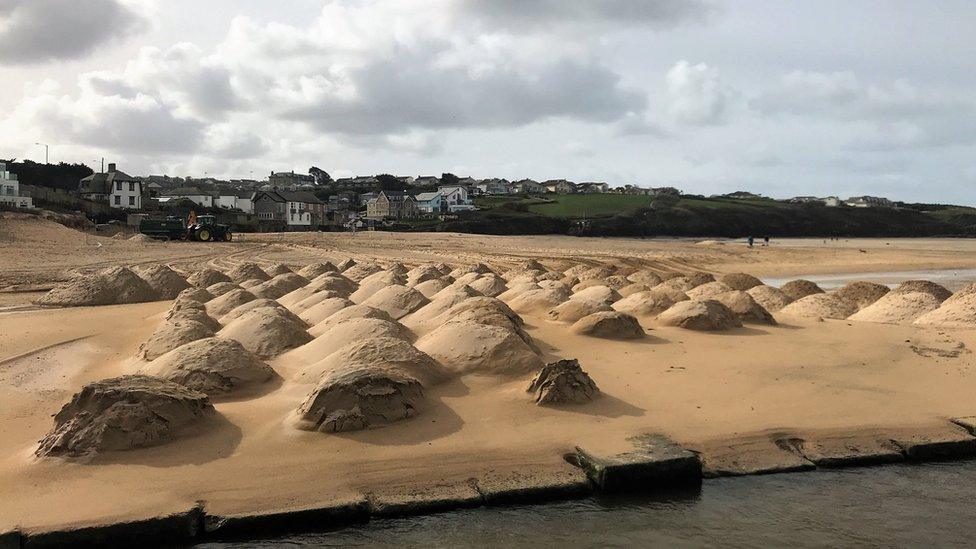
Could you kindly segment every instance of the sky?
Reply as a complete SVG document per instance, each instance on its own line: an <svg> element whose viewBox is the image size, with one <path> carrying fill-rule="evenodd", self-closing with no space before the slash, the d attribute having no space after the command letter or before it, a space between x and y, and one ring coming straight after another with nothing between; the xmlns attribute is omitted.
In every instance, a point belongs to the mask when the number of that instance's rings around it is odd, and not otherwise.
<svg viewBox="0 0 976 549"><path fill-rule="evenodd" d="M102 157L128 173L261 179L273 171L306 171L314 164L336 177L368 174L429 175L606 181L612 185L675 186L688 193L708 194L747 190L775 197L877 194L898 200L976 205L976 3L969 0L816 0L332 0L0 0L0 158L43 160L47 143L52 161L83 162L97 169Z"/></svg>

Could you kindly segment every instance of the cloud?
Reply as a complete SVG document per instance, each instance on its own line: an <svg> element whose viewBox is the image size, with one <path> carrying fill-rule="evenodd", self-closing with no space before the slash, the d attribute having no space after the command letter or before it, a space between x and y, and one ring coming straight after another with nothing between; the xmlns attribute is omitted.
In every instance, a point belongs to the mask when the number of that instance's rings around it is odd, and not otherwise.
<svg viewBox="0 0 976 549"><path fill-rule="evenodd" d="M567 24L586 26L604 23L670 28L683 23L703 20L714 8L710 3L698 0L469 0L460 0L455 7L468 16L481 17L491 24L511 28L544 27L556 24Z"/></svg>
<svg viewBox="0 0 976 549"><path fill-rule="evenodd" d="M731 91L721 85L719 71L702 62L694 65L682 59L665 75L670 100L669 111L672 118L678 123L696 125L719 125L725 122Z"/></svg>
<svg viewBox="0 0 976 549"><path fill-rule="evenodd" d="M150 4L126 0L0 0L0 63L23 64L43 61L81 58L107 43L124 39L146 28L148 21L146 15Z"/></svg>

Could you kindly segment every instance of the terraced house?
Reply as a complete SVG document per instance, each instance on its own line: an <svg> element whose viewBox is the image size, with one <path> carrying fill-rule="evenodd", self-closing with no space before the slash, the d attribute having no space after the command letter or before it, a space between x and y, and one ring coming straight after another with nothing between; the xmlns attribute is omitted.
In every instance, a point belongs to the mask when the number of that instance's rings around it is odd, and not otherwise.
<svg viewBox="0 0 976 549"><path fill-rule="evenodd" d="M143 205L143 192L142 181L116 169L116 163L109 163L107 172L101 173L95 173L84 178L80 181L78 191L81 198L98 202L107 202L112 208L129 209L141 209Z"/></svg>
<svg viewBox="0 0 976 549"><path fill-rule="evenodd" d="M366 217L370 219L408 219L418 217L419 213L417 203L414 197L402 191L382 191L375 199L371 200L367 203L367 213Z"/></svg>
<svg viewBox="0 0 976 549"><path fill-rule="evenodd" d="M318 227L325 223L326 215L326 204L312 193L303 191L290 191L279 189L256 191L252 201L252 205L259 222L263 229L270 230L304 229Z"/></svg>

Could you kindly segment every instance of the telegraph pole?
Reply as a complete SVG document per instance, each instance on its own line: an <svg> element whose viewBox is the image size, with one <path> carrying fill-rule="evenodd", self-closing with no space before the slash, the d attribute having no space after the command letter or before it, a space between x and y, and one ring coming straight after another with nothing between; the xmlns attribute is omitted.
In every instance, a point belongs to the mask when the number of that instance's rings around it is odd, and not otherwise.
<svg viewBox="0 0 976 549"><path fill-rule="evenodd" d="M49 164L49 146L48 144L40 143L35 143L35 145L44 146L45 148L45 164Z"/></svg>

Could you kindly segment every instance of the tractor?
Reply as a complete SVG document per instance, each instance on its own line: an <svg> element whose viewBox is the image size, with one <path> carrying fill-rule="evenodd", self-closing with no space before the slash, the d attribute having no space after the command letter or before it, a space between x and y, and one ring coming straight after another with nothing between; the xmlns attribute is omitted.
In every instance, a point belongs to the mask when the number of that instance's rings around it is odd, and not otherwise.
<svg viewBox="0 0 976 549"><path fill-rule="evenodd" d="M186 238L190 240L205 242L216 241L223 241L227 242L232 241L233 235L227 224L217 224L215 216L211 215L200 215L196 217L196 222L192 224L188 224Z"/></svg>

